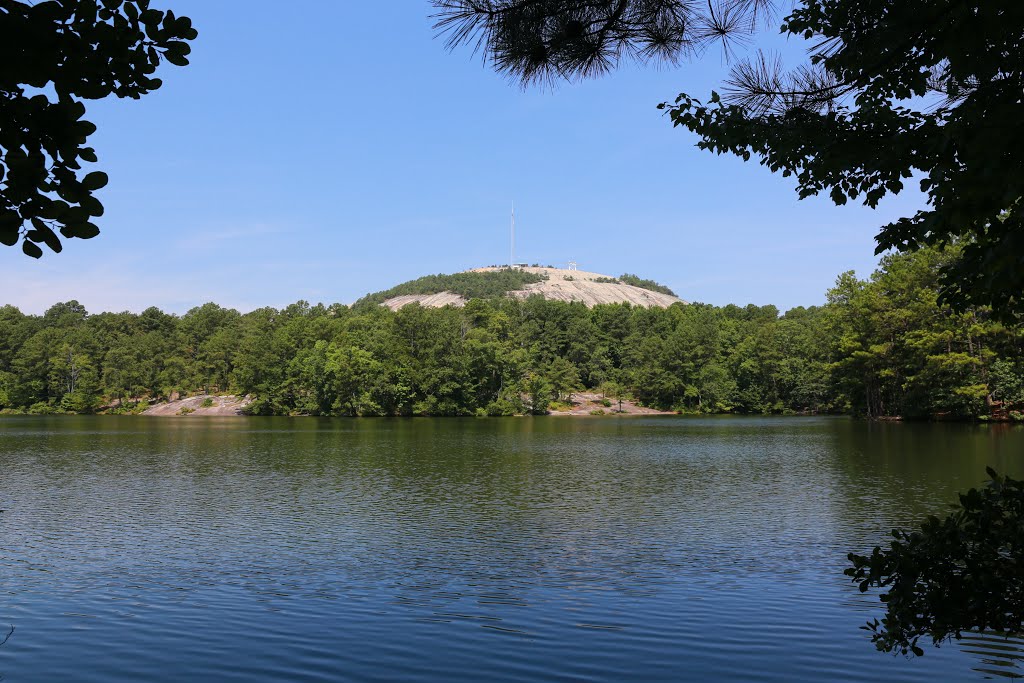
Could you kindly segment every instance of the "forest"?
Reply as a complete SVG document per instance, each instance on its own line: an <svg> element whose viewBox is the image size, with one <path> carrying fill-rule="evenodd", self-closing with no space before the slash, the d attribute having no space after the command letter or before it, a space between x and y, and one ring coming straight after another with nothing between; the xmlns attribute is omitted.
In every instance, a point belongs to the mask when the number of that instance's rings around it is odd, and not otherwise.
<svg viewBox="0 0 1024 683"><path fill-rule="evenodd" d="M1024 326L999 322L984 307L957 312L938 302L939 270L957 255L957 247L886 256L867 281L848 272L839 276L824 305L779 312L774 306L677 304L663 310L604 304L593 308L535 297L520 300L495 296L473 299L463 308L426 309L414 304L395 312L376 304L380 297L371 295L351 306L296 303L282 309L262 308L244 314L208 302L178 317L151 307L141 313L89 313L75 301L55 304L42 315L26 315L13 306L0 307L0 411L11 413L137 412L170 396L228 392L255 397L248 410L255 415L373 416L378 415L504 415L544 413L583 389L632 398L643 405L689 413L845 413L875 418L1024 419Z"/></svg>

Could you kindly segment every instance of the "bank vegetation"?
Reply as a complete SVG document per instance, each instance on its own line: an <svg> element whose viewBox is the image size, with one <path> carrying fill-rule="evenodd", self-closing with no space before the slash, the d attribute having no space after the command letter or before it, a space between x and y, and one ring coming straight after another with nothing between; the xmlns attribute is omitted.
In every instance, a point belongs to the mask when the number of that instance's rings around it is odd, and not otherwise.
<svg viewBox="0 0 1024 683"><path fill-rule="evenodd" d="M877 418L1022 419L1024 408L1024 328L996 321L983 307L957 312L937 302L939 270L957 251L928 249L913 254L887 256L869 280L842 273L823 305L780 312L773 306L677 304L665 309L610 305L593 306L541 299L475 298L462 308L425 309L414 304L393 312L371 299L354 306L295 303L280 310L265 307L245 314L209 302L177 317L152 307L140 313L89 313L75 301L56 304L40 316L26 315L13 306L0 307L0 411L37 413L132 412L174 396L220 393L255 397L247 411L262 415L506 415L547 412L552 402L565 402L576 391L598 392L607 397L628 396L644 406L693 413L847 413Z"/></svg>

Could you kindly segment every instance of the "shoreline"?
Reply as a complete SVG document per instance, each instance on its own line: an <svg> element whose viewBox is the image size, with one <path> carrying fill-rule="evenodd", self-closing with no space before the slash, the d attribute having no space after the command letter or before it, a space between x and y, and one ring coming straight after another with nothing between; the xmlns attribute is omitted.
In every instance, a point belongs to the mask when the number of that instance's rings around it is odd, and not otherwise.
<svg viewBox="0 0 1024 683"><path fill-rule="evenodd" d="M623 400L621 412L616 399L611 406L604 406L605 399L596 393L582 392L575 395L572 404L558 404L556 408L540 414L492 415L382 415L362 416L297 414L289 415L249 415L244 410L256 400L254 396L222 395L205 394L148 405L143 409L124 409L122 403L116 402L91 413L58 411L36 413L24 411L0 410L0 417L41 416L75 416L88 415L118 417L129 416L162 417L228 417L232 418L263 417L319 418L330 417L406 418L527 417L658 417L676 416L697 417L845 417L860 421L874 423L937 424L948 423L987 425L991 424L1024 426L1024 421L1001 416L987 419L972 418L954 419L945 415L932 418L908 418L901 416L866 417L839 413L817 412L757 413L718 412L708 413L662 410L641 406L632 401Z"/></svg>

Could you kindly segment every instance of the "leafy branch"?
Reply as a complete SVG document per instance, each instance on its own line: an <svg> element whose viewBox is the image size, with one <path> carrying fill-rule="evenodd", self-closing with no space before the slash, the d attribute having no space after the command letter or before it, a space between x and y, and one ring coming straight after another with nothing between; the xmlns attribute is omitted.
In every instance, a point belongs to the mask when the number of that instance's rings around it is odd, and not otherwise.
<svg viewBox="0 0 1024 683"><path fill-rule="evenodd" d="M864 628L872 632L872 640L880 651L924 655L919 643L925 637L937 646L952 639L959 639L964 631L991 631L1008 636L1024 632L1024 482L999 475L988 467L990 480L984 488L961 494L953 512L943 519L929 517L917 531L893 530L889 549L875 548L869 556L849 554L852 566L844 571L864 592L873 587L885 589L880 598L886 606L886 616L869 622Z"/></svg>
<svg viewBox="0 0 1024 683"><path fill-rule="evenodd" d="M149 0L52 0L35 4L17 0L0 0L0 243L11 247L21 242L23 253L34 258L42 257L41 243L58 253L62 250L61 237L88 239L100 233L94 219L103 216L103 206L94 193L107 185L108 177L101 171L84 172L81 164L98 162L96 151L85 144L97 127L83 118L87 110L81 100L115 97L136 99L162 86L161 80L152 76L163 61L179 66L188 65L189 42L198 36L189 18L151 8Z"/></svg>

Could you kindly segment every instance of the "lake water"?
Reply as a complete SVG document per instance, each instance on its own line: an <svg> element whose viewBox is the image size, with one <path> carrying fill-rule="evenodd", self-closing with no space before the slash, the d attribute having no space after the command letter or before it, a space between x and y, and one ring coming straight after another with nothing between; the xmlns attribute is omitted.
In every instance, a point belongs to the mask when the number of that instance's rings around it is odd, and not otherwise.
<svg viewBox="0 0 1024 683"><path fill-rule="evenodd" d="M15 630L0 650L0 674L5 682L70 681L849 681L966 681L1024 674L1024 643L973 637L910 660L876 652L860 625L880 613L876 596L859 594L842 574L846 553L884 543L887 530L945 510L957 492L982 482L987 464L1012 475L1024 476L1024 429L1005 425L877 424L830 418L732 418L286 419L91 417L0 419L0 630Z"/></svg>

